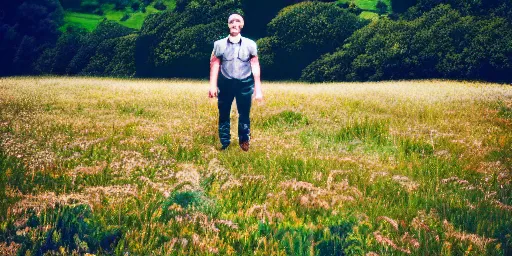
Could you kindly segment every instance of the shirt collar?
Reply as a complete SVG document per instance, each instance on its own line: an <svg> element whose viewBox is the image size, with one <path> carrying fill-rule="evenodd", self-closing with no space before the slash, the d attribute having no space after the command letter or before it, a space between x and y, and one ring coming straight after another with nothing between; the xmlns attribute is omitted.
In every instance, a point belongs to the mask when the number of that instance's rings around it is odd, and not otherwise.
<svg viewBox="0 0 512 256"><path fill-rule="evenodd" d="M237 43L241 43L241 38L242 40L241 34L236 35L238 36L232 37L230 34L228 37L228 42L235 44Z"/></svg>

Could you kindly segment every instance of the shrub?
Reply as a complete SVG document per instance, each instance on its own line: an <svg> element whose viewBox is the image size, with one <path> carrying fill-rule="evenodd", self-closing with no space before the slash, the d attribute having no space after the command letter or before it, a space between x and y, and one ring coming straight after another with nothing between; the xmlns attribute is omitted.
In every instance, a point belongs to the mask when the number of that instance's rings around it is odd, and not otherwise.
<svg viewBox="0 0 512 256"><path fill-rule="evenodd" d="M240 11L240 4L236 1L226 0L220 1L197 0L180 2L179 9L184 8L181 12L164 12L148 16L145 20L136 43L136 52L137 74L143 76L156 76L160 77L179 76L186 76L199 77L208 75L207 65L213 46L213 41L227 34L226 20L229 14ZM197 67L205 67L204 71L198 72Z"/></svg>
<svg viewBox="0 0 512 256"><path fill-rule="evenodd" d="M387 12L387 8L388 8L387 4L385 3L381 0L379 0L376 5L376 8L380 14L383 14Z"/></svg>
<svg viewBox="0 0 512 256"><path fill-rule="evenodd" d="M43 1L29 0L23 1L3 1L0 5L0 67L0 76L7 75L34 74L34 63L45 50L54 46L60 34L59 28L63 22L63 10L58 0L49 0Z"/></svg>
<svg viewBox="0 0 512 256"><path fill-rule="evenodd" d="M117 38L115 47L114 48L114 55L112 59L108 65L105 70L105 74L109 76L118 77L134 77L136 73L135 58L135 49L137 37L136 33L122 37Z"/></svg>
<svg viewBox="0 0 512 256"><path fill-rule="evenodd" d="M293 79L299 78L302 69L323 54L333 51L340 45L356 30L365 25L367 21L363 21L353 14L330 3L312 2L305 2L287 7L280 11L279 15L268 24L268 28L271 39L264 39L259 41L259 46L261 54L266 56L262 60L262 64L266 77Z"/></svg>
<svg viewBox="0 0 512 256"><path fill-rule="evenodd" d="M104 41L99 44L94 54L91 58L87 65L80 73L81 75L85 75L98 76L107 75L105 72L106 68L115 55L114 49L117 42L116 38L112 38L114 39L109 39Z"/></svg>
<svg viewBox="0 0 512 256"><path fill-rule="evenodd" d="M168 76L177 77L206 77L208 74L208 63L213 46L213 42L223 37L225 33L225 22L217 22L215 23L197 25L192 27L183 29L171 37L165 38L156 49L157 57L156 62L157 67L165 69Z"/></svg>
<svg viewBox="0 0 512 256"><path fill-rule="evenodd" d="M60 2L63 8L68 9L72 9L76 10L80 9L82 0L60 0Z"/></svg>
<svg viewBox="0 0 512 256"><path fill-rule="evenodd" d="M162 1L158 1L154 4L154 8L158 10L166 10L167 8L167 7Z"/></svg>
<svg viewBox="0 0 512 256"><path fill-rule="evenodd" d="M81 72L89 63L91 59L96 53L99 44L109 39L124 36L130 34L133 30L123 26L115 22L105 20L99 24L97 28L84 39L84 44L80 48L75 56L74 56L66 70L66 73L71 74L77 74Z"/></svg>
<svg viewBox="0 0 512 256"><path fill-rule="evenodd" d="M133 11L137 11L139 10L141 6L140 2L133 2L131 5L131 7Z"/></svg>
<svg viewBox="0 0 512 256"><path fill-rule="evenodd" d="M506 19L510 22L512 22L512 1L494 0L477 0L473 1L461 0L448 0L444 1L434 0L416 0L417 4L416 3L415 8L408 12L412 17L418 17L414 15L420 15L425 12L427 12L440 4L447 4L451 6L456 10L458 10L461 14L466 16L471 15L471 16L494 17L502 17Z"/></svg>
<svg viewBox="0 0 512 256"><path fill-rule="evenodd" d="M97 8L97 9L93 11L93 14L100 15L98 16L103 16L104 15L104 11L100 8Z"/></svg>
<svg viewBox="0 0 512 256"><path fill-rule="evenodd" d="M190 3L190 0L176 0L176 2L175 11L179 12L183 12L188 4Z"/></svg>
<svg viewBox="0 0 512 256"><path fill-rule="evenodd" d="M512 38L509 34L504 32L510 30L511 26L506 20L500 18L482 19L470 16L463 16L457 11L446 5L441 5L412 21L393 21L386 19L382 19L356 32L352 37L348 39L346 44L335 53L326 55L306 68L302 74L302 79L309 81L355 80L370 80L424 78L447 78L480 79L495 81L504 81L511 78L512 46L508 43Z"/></svg>
<svg viewBox="0 0 512 256"><path fill-rule="evenodd" d="M130 4L130 0L115 0L114 3L115 4L114 7L115 10L123 10Z"/></svg>
<svg viewBox="0 0 512 256"><path fill-rule="evenodd" d="M257 1L251 0L241 0L243 9L245 14L244 17L245 22L247 25L244 29L244 34L252 38L261 38L266 36L266 29L267 25L272 19L276 17L280 10L289 5L305 1L303 0L261 0Z"/></svg>
<svg viewBox="0 0 512 256"><path fill-rule="evenodd" d="M109 39L103 42L99 45L95 55L91 59L88 66L80 73L84 75L105 76L120 77L131 77L135 76L135 61L134 54L135 50L136 34Z"/></svg>
<svg viewBox="0 0 512 256"><path fill-rule="evenodd" d="M127 13L125 13L120 20L121 22L124 21L128 20L131 16Z"/></svg>
<svg viewBox="0 0 512 256"><path fill-rule="evenodd" d="M80 3L81 10L87 12L91 12L95 10L100 7L100 4L98 0L82 0L81 5Z"/></svg>
<svg viewBox="0 0 512 256"><path fill-rule="evenodd" d="M402 13L406 11L407 11L407 9L415 5L416 4L416 0L391 0L391 8L394 13Z"/></svg>
<svg viewBox="0 0 512 256"><path fill-rule="evenodd" d="M55 47L49 49L45 51L35 64L38 72L46 74L57 74L61 75L66 74L66 70L70 63L72 59L78 51L84 42L85 35L85 31L79 29L75 29L61 35L58 40Z"/></svg>

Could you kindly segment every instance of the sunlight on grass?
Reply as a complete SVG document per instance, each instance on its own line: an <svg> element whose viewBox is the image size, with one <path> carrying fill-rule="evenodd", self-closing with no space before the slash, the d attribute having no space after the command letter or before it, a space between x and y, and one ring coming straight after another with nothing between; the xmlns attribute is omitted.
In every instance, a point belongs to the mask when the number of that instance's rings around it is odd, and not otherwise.
<svg viewBox="0 0 512 256"><path fill-rule="evenodd" d="M349 3L353 2L360 8L367 11L377 11L376 6L378 0L337 0L337 2L342 3ZM391 9L390 0L381 0L388 6L388 10L391 11Z"/></svg>
<svg viewBox="0 0 512 256"><path fill-rule="evenodd" d="M319 84L264 82L265 103L254 105L252 110L251 150L245 153L237 147L236 106L232 113L232 131L233 145L223 152L219 150L216 101L207 99L207 81L91 78L18 77L0 78L0 254L11 252L22 254L117 254L149 255L156 254L191 255L377 255L508 255L512 249L512 189L511 185L512 151L512 88L508 85L434 80L367 83L329 83Z"/></svg>
<svg viewBox="0 0 512 256"><path fill-rule="evenodd" d="M71 12L65 12L64 19L64 20L67 24L68 25L73 25L78 26L84 28L88 31L93 31L100 22L102 21L103 17L98 15L92 14L81 13Z"/></svg>
<svg viewBox="0 0 512 256"><path fill-rule="evenodd" d="M374 12L364 11L359 15L359 17L370 20L374 20L379 19L380 15Z"/></svg>
<svg viewBox="0 0 512 256"><path fill-rule="evenodd" d="M127 27L135 29L139 29L141 28L145 18L150 14L160 12L159 10L155 9L153 5L146 6L146 12L134 11L128 6L123 10L114 10L114 4L103 4L101 8L105 15L98 15L94 14L65 11L64 16L65 25L60 29L64 31L66 26L72 25L84 28L88 31L93 31L102 20L105 19L117 22ZM164 0L163 2L167 7L166 12L174 9L176 5L175 0ZM120 21L125 14L129 14L129 18L125 21Z"/></svg>

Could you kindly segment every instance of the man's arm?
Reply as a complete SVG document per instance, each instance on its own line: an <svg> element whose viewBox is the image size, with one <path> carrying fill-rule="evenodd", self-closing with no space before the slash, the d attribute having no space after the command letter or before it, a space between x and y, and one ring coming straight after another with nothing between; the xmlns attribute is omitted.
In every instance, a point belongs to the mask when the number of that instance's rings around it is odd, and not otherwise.
<svg viewBox="0 0 512 256"><path fill-rule="evenodd" d="M212 51L212 53L210 61L210 86L208 96L209 94L209 98L212 98L217 97L218 93L217 83L219 71L220 69L220 59L215 56Z"/></svg>
<svg viewBox="0 0 512 256"><path fill-rule="evenodd" d="M261 87L261 73L260 66L258 58L258 56L253 56L250 61L251 65L251 67L254 79L255 87L255 94L254 99L258 100L256 101L260 101L263 99L263 95Z"/></svg>

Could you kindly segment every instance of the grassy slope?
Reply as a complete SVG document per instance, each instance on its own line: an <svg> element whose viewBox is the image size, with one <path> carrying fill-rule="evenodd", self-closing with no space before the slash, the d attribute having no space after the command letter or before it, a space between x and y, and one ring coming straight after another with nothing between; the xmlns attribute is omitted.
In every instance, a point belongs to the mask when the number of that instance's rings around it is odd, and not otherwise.
<svg viewBox="0 0 512 256"><path fill-rule="evenodd" d="M64 20L66 24L60 29L64 30L66 26L71 25L79 26L91 31L105 18L109 20L116 21L125 26L136 29L140 29L146 16L150 15L148 14L160 12L151 5L146 7L146 13L139 11L134 12L129 6L124 10L114 10L114 4L104 4L101 9L103 10L104 14L103 16L93 14L72 12L66 10ZM167 0L163 3L167 6L167 10L171 10L175 8L175 0ZM120 21L125 14L130 15L130 18L125 21Z"/></svg>
<svg viewBox="0 0 512 256"><path fill-rule="evenodd" d="M329 84L264 83L265 104L254 106L252 113L252 148L248 154L239 150L236 139L226 152L218 151L216 102L206 98L207 83L200 81L126 80L80 78L0 78L0 178L0 247L29 240L42 244L49 233L57 247L68 253L76 246L58 235L64 231L53 216L61 216L72 210L83 212L77 205L88 205L94 210L88 214L73 214L66 227L76 225L84 218L89 228L79 231L88 235L119 230L116 253L137 255L158 254L204 254L217 252L221 255L269 255L282 253L290 255L333 254L342 250L348 255L363 255L371 251L384 255L426 254L430 255L449 254L499 255L511 249L512 202L511 171L512 165L512 91L511 87L493 84L435 81ZM236 114L233 112L232 136L236 138ZM35 218L30 209L42 212Z"/></svg>
<svg viewBox="0 0 512 256"><path fill-rule="evenodd" d="M117 21L121 24L134 29L140 29L146 16L152 13L159 12L152 5L148 6L145 13L139 11L135 12L129 7L124 10L114 10L112 4L104 4L101 9L105 12L103 16L86 13L81 13L66 11L65 14L64 20L66 24L60 30L65 30L66 26L73 25L82 27L89 31L91 31L105 18L109 20ZM356 0L356 5L364 10L360 17L370 19L374 19L378 18L375 6L377 2L376 0ZM175 5L175 0L165 0L164 3L168 6L168 10L174 9ZM129 19L125 21L120 21L125 13L130 15ZM339 2L350 2L350 0L339 0ZM390 6L389 1L391 0L384 0L384 2Z"/></svg>
<svg viewBox="0 0 512 256"><path fill-rule="evenodd" d="M346 3L355 2L356 5L360 8L366 11L370 11L375 12L377 11L376 6L378 0L338 0L338 2L342 3ZM389 12L391 9L390 0L383 0L384 3L387 4Z"/></svg>

